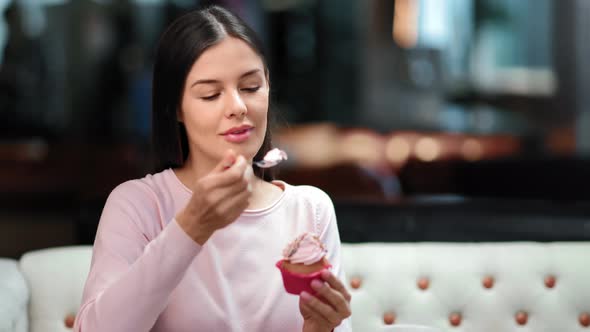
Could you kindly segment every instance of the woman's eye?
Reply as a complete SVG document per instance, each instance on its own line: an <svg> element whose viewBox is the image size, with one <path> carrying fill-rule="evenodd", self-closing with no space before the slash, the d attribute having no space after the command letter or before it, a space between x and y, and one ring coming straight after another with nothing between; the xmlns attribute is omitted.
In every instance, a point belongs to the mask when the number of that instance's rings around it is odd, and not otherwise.
<svg viewBox="0 0 590 332"><path fill-rule="evenodd" d="M202 97L200 98L206 101L211 101L216 99L219 95L219 93L211 95L208 96Z"/></svg>
<svg viewBox="0 0 590 332"><path fill-rule="evenodd" d="M242 91L245 91L251 93L258 91L260 88L260 86L254 86L256 87L242 88Z"/></svg>

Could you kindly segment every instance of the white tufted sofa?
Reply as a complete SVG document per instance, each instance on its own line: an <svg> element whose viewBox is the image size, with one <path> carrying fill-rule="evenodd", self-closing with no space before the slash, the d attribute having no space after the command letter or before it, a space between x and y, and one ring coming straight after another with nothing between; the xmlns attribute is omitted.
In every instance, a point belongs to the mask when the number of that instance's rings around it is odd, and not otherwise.
<svg viewBox="0 0 590 332"><path fill-rule="evenodd" d="M29 295L27 284L23 276L18 267L18 263L14 260L4 258L0 258L0 332L26 332L28 328L27 309L27 303Z"/></svg>
<svg viewBox="0 0 590 332"><path fill-rule="evenodd" d="M67 316L76 313L79 307L84 284L90 267L91 251L91 246L70 246L44 249L30 252L23 255L19 261L7 259L0 259L0 332L66 332L72 330L65 326L64 321ZM10 310L2 310L2 308L13 308Z"/></svg>
<svg viewBox="0 0 590 332"><path fill-rule="evenodd" d="M375 244L345 245L344 256L345 268L352 285L357 288L353 290L353 323L357 331L381 331L384 323L415 323L435 326L445 331L473 332L561 332L590 331L590 243L465 243Z"/></svg>
<svg viewBox="0 0 590 332"><path fill-rule="evenodd" d="M352 307L354 332L388 331L390 324L419 324L433 326L448 332L562 332L590 331L590 258L590 243L534 243L368 243L343 245L343 256L349 287L353 296ZM76 312L80 304L81 293L90 263L91 251L90 246L54 248L31 252L23 256L18 264L0 264L0 315L12 315L12 317L0 317L0 332L27 331L23 326L29 325L31 332L48 332L69 331L63 322L67 316ZM18 274L7 272L16 269L23 275L29 288L18 289L19 281L9 285L4 274L12 274L12 280L18 280ZM24 317L17 307L29 293L28 322L23 322ZM1 311L8 305L15 305L14 310ZM14 294L21 291L21 299Z"/></svg>

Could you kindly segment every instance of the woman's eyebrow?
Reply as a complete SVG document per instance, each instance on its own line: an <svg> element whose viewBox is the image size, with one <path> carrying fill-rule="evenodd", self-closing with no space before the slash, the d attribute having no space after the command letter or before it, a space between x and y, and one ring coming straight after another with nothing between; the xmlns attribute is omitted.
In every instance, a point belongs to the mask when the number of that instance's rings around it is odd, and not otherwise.
<svg viewBox="0 0 590 332"><path fill-rule="evenodd" d="M250 70L241 75L240 78L241 79L248 76L255 74L261 71L260 69L252 69L254 70Z"/></svg>
<svg viewBox="0 0 590 332"><path fill-rule="evenodd" d="M193 87L198 84L215 84L220 83L220 81L215 79L202 79L194 82L192 82L194 83L190 86ZM252 69L254 70L250 70L242 74L239 79L255 74L261 71L260 69Z"/></svg>
<svg viewBox="0 0 590 332"><path fill-rule="evenodd" d="M211 79L203 79L192 82L194 83L190 86L193 87L199 84L213 84L220 83L220 81L219 80Z"/></svg>

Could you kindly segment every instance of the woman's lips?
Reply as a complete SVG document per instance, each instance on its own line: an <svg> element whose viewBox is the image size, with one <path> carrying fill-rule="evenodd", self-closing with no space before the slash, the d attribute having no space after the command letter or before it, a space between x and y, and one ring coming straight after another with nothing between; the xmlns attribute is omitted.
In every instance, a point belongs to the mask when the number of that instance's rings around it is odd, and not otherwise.
<svg viewBox="0 0 590 332"><path fill-rule="evenodd" d="M233 143L241 143L245 141L251 136L253 128L249 128L241 130L240 130L229 133L227 133L223 135L226 140L227 141Z"/></svg>

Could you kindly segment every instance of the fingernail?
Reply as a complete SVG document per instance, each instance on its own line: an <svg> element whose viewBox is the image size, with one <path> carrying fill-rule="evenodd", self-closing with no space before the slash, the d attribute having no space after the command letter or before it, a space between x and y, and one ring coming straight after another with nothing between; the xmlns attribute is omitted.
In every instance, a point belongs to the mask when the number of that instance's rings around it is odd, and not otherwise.
<svg viewBox="0 0 590 332"><path fill-rule="evenodd" d="M301 298L302 298L307 301L311 300L312 296L308 293L306 291L302 291L300 294Z"/></svg>
<svg viewBox="0 0 590 332"><path fill-rule="evenodd" d="M247 187L247 191L251 193L253 191L252 184L250 183L248 183Z"/></svg>
<svg viewBox="0 0 590 332"><path fill-rule="evenodd" d="M314 279L311 283L312 288L313 288L317 290L321 289L322 288L324 284L320 281L316 279Z"/></svg>

